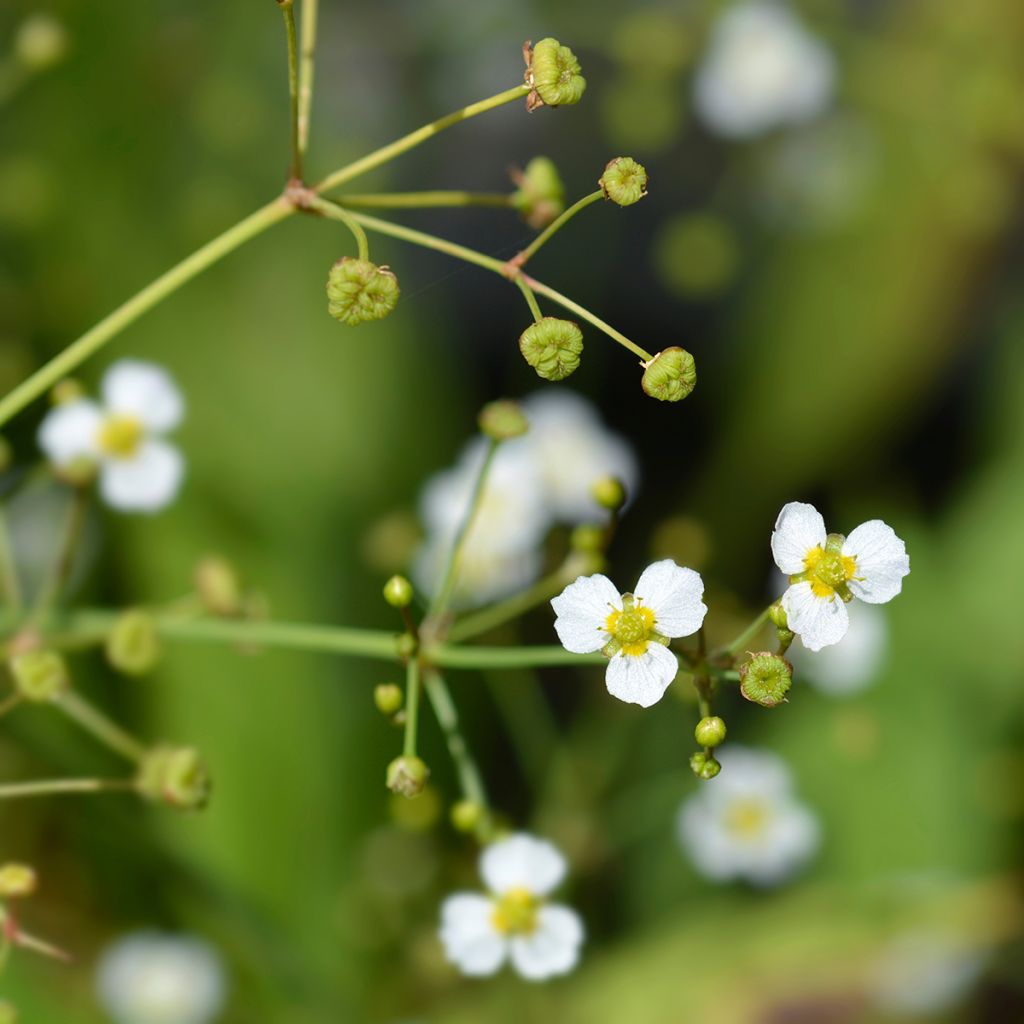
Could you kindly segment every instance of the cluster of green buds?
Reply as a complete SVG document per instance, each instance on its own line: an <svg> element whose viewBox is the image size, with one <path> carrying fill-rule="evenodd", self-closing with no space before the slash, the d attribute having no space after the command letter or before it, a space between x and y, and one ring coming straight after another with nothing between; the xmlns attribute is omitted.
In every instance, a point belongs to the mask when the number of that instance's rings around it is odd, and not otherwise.
<svg viewBox="0 0 1024 1024"><path fill-rule="evenodd" d="M530 112L542 106L556 107L578 103L586 90L586 81L582 74L579 62L570 48L561 44L554 38L548 37L533 45L528 42L524 45L524 58L526 65L524 80L530 89L527 99L527 108Z"/></svg>
<svg viewBox="0 0 1024 1024"><path fill-rule="evenodd" d="M623 207L632 205L647 195L648 176L645 168L631 157L616 157L608 163L598 183L604 194L605 198Z"/></svg>
<svg viewBox="0 0 1024 1024"><path fill-rule="evenodd" d="M159 660L161 653L161 644L154 618L148 612L138 609L131 609L120 614L107 636L104 649L107 660L113 668L127 675L134 676L144 675L153 669Z"/></svg>
<svg viewBox="0 0 1024 1024"><path fill-rule="evenodd" d="M517 189L512 198L513 205L525 222L532 228L540 230L555 220L565 210L565 188L555 164L547 157L539 156L530 160L524 171L514 170L511 176Z"/></svg>
<svg viewBox="0 0 1024 1024"><path fill-rule="evenodd" d="M785 701L792 682L793 669L791 664L779 654L767 652L752 653L750 659L739 667L740 683L740 691L743 697L764 707L772 708Z"/></svg>
<svg viewBox="0 0 1024 1024"><path fill-rule="evenodd" d="M62 655L55 651L47 649L35 649L16 654L7 662L18 694L25 700L35 703L49 703L57 700L71 687L71 678L65 661Z"/></svg>
<svg viewBox="0 0 1024 1024"><path fill-rule="evenodd" d="M541 378L554 382L564 380L578 368L583 348L583 335L577 324L568 320L545 316L528 327L520 336L519 348L527 362Z"/></svg>
<svg viewBox="0 0 1024 1024"><path fill-rule="evenodd" d="M696 371L694 357L682 347L670 347L656 354L653 359L644 364L644 373L642 379L642 388L647 395L661 401L675 402L686 398L693 390L696 384Z"/></svg>
<svg viewBox="0 0 1024 1024"><path fill-rule="evenodd" d="M368 321L381 320L393 311L398 301L400 290L396 275L386 267L380 267L368 260L351 257L343 257L331 266L327 283L328 309L331 316L352 327Z"/></svg>
<svg viewBox="0 0 1024 1024"><path fill-rule="evenodd" d="M143 798L153 802L161 802L181 810L197 810L203 808L209 800L211 781L206 762L195 748L160 745L148 752L141 762L135 781L136 790Z"/></svg>

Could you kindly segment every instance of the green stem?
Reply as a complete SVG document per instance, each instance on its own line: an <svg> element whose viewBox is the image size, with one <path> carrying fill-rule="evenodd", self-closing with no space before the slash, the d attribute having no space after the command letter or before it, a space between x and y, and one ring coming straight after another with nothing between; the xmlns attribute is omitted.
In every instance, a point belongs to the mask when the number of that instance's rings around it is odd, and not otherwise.
<svg viewBox="0 0 1024 1024"><path fill-rule="evenodd" d="M408 660L406 669L405 724L403 754L407 757L415 757L417 748L418 719L420 684L420 664L417 658L413 657Z"/></svg>
<svg viewBox="0 0 1024 1024"><path fill-rule="evenodd" d="M298 127L298 151L302 161L308 151L310 118L313 90L314 68L318 16L318 0L302 0L301 43L301 55L299 72Z"/></svg>
<svg viewBox="0 0 1024 1024"><path fill-rule="evenodd" d="M7 519L4 509L0 506L0 589L9 611L16 615L21 611L23 604L20 584L15 563Z"/></svg>
<svg viewBox="0 0 1024 1024"><path fill-rule="evenodd" d="M0 400L0 426L93 355L121 331L187 282L226 255L293 213L295 208L284 198L279 197L250 215L192 254L148 285L72 343Z"/></svg>
<svg viewBox="0 0 1024 1024"><path fill-rule="evenodd" d="M323 193L349 181L385 163L454 125L507 103L525 97L530 90L529 86L519 85L454 112L436 120L330 174L315 187L315 191Z"/></svg>
<svg viewBox="0 0 1024 1024"><path fill-rule="evenodd" d="M490 646L462 647L444 644L427 647L423 652L424 661L442 668L476 669L491 668L515 668L604 665L608 660L599 654L581 655L572 653L559 646L494 647Z"/></svg>
<svg viewBox="0 0 1024 1024"><path fill-rule="evenodd" d="M374 193L343 195L338 197L338 202L347 207L389 208L394 209L473 207L514 208L513 194L505 193L474 193L466 191L444 190L399 193Z"/></svg>
<svg viewBox="0 0 1024 1024"><path fill-rule="evenodd" d="M770 606L765 609L730 643L718 652L735 655L757 636L768 620Z"/></svg>
<svg viewBox="0 0 1024 1024"><path fill-rule="evenodd" d="M369 260L369 250L367 236L362 227L350 213L339 205L330 201L315 196L308 199L307 208L344 224L351 232L355 238L357 244L359 260Z"/></svg>
<svg viewBox="0 0 1024 1024"><path fill-rule="evenodd" d="M0 784L0 799L14 799L61 794L82 794L106 791L124 791L132 789L134 784L131 780L84 778L77 779L41 780L32 782Z"/></svg>
<svg viewBox="0 0 1024 1024"><path fill-rule="evenodd" d="M535 296L533 292L518 275L515 279L515 283L524 296L534 318L535 322L539 322L543 317Z"/></svg>
<svg viewBox="0 0 1024 1024"><path fill-rule="evenodd" d="M527 285L536 293L543 295L586 320L645 362L650 362L654 357L604 321L567 297L525 274L523 278Z"/></svg>
<svg viewBox="0 0 1024 1024"><path fill-rule="evenodd" d="M84 698L73 690L63 692L54 702L66 715L108 747L128 760L137 763L142 761L146 754L146 748L136 739L107 717Z"/></svg>
<svg viewBox="0 0 1024 1024"><path fill-rule="evenodd" d="M590 205L604 198L604 192L600 189L582 198L568 208L558 217L524 249L513 259L517 266L522 266L555 234L578 213Z"/></svg>
<svg viewBox="0 0 1024 1024"><path fill-rule="evenodd" d="M461 523L454 537L437 593L429 608L429 616L434 620L439 619L446 611L457 581L462 548L471 528L479 507L492 463L500 442L490 437L485 455L478 471L467 507Z"/></svg>
<svg viewBox="0 0 1024 1024"><path fill-rule="evenodd" d="M301 181L303 172L302 157L299 141L299 116L298 51L296 25L294 11L294 0L277 0L285 21L287 45L290 110L290 140L291 160L289 176L292 180Z"/></svg>

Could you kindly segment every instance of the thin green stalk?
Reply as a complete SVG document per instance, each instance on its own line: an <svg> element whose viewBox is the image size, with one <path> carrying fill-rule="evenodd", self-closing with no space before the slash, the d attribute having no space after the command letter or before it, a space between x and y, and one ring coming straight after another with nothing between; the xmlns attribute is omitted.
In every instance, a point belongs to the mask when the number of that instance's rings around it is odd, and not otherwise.
<svg viewBox="0 0 1024 1024"><path fill-rule="evenodd" d="M577 214L590 205L604 198L603 190L598 190L582 198L568 208L558 217L524 249L512 261L518 266L523 266L548 241Z"/></svg>
<svg viewBox="0 0 1024 1024"><path fill-rule="evenodd" d="M429 608L429 616L435 620L441 617L446 611L457 581L463 545L475 519L484 491L488 475L500 442L490 437L485 455L478 471L467 507L461 523L454 537L437 593Z"/></svg>
<svg viewBox="0 0 1024 1024"><path fill-rule="evenodd" d="M307 208L344 224L351 232L356 240L359 259L364 260L369 260L369 250L367 236L362 227L350 213L339 205L319 197L311 197L307 202Z"/></svg>
<svg viewBox="0 0 1024 1024"><path fill-rule="evenodd" d="M443 644L439 644L424 649L423 658L428 663L443 668L474 669L497 668L519 668L602 665L608 662L601 654L586 655L574 654L559 646L540 646L506 647L479 646L465 647Z"/></svg>
<svg viewBox="0 0 1024 1024"><path fill-rule="evenodd" d="M330 174L315 187L315 191L321 193L331 190L385 163L454 125L507 103L525 97L530 90L528 85L518 85L486 99L470 105L436 120Z"/></svg>
<svg viewBox="0 0 1024 1024"><path fill-rule="evenodd" d="M9 610L16 615L21 611L23 604L20 583L14 558L6 515L4 509L0 506L0 591Z"/></svg>
<svg viewBox="0 0 1024 1024"><path fill-rule="evenodd" d="M515 283L524 296L534 318L535 322L539 322L543 317L535 296L533 292L518 275L515 279Z"/></svg>
<svg viewBox="0 0 1024 1024"><path fill-rule="evenodd" d="M413 657L408 660L406 668L405 723L403 754L407 757L415 757L417 748L419 697L420 691L420 664L417 658Z"/></svg>
<svg viewBox="0 0 1024 1024"><path fill-rule="evenodd" d="M310 116L312 102L318 13L318 0L302 0L301 39L301 52L299 73L298 128L298 151L302 161L308 150L309 138Z"/></svg>
<svg viewBox="0 0 1024 1024"><path fill-rule="evenodd" d="M134 784L131 780L84 778L78 779L40 780L31 782L0 784L0 799L14 799L61 794L83 794L107 791L124 791L132 789Z"/></svg>
<svg viewBox="0 0 1024 1024"><path fill-rule="evenodd" d="M755 638L768 621L770 606L765 609L730 643L718 652L734 655L744 648L751 640Z"/></svg>
<svg viewBox="0 0 1024 1024"><path fill-rule="evenodd" d="M37 624L59 600L66 585L72 569L84 526L88 500L88 491L83 487L74 487L71 495L59 547L48 577L44 582L37 597L32 615L33 624Z"/></svg>
<svg viewBox="0 0 1024 1024"><path fill-rule="evenodd" d="M62 351L0 400L0 426L74 370L119 333L184 284L226 255L293 213L295 207L282 196L253 213L189 256L141 290Z"/></svg>
<svg viewBox="0 0 1024 1024"><path fill-rule="evenodd" d="M290 180L302 181L302 156L299 143L299 113L298 50L296 26L294 11L294 0L276 0L283 14L286 30L290 108L290 141L291 161L289 173Z"/></svg>
<svg viewBox="0 0 1024 1024"><path fill-rule="evenodd" d="M107 717L84 698L73 690L68 690L59 695L55 703L67 716L105 745L128 760L137 763L142 761L146 754L146 748L136 739Z"/></svg>
<svg viewBox="0 0 1024 1024"><path fill-rule="evenodd" d="M514 208L514 196L510 193L474 193L466 191L448 190L419 191L418 192L347 194L338 197L338 202L347 207L387 208L396 209L471 207Z"/></svg>
<svg viewBox="0 0 1024 1024"><path fill-rule="evenodd" d="M428 669L424 675L424 687L444 736L458 776L461 790L465 799L471 801L484 811L482 824L484 833L489 829L489 805L483 778L460 729L457 710L446 682L440 674Z"/></svg>
<svg viewBox="0 0 1024 1024"><path fill-rule="evenodd" d="M546 285L524 274L523 278L526 283L533 291L550 299L586 320L645 362L649 362L655 357L631 341L620 332L585 308Z"/></svg>

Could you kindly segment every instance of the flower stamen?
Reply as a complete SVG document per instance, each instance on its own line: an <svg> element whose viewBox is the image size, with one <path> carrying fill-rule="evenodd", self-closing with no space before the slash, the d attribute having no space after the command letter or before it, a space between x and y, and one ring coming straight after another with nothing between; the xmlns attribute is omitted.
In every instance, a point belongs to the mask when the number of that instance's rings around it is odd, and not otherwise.
<svg viewBox="0 0 1024 1024"><path fill-rule="evenodd" d="M505 935L528 935L533 933L538 925L538 912L542 903L529 889L518 887L509 890L495 900L492 921L496 930Z"/></svg>
<svg viewBox="0 0 1024 1024"><path fill-rule="evenodd" d="M119 414L114 414L107 417L99 428L97 441L102 453L114 458L130 458L135 455L143 438L144 430L142 422L134 416Z"/></svg>

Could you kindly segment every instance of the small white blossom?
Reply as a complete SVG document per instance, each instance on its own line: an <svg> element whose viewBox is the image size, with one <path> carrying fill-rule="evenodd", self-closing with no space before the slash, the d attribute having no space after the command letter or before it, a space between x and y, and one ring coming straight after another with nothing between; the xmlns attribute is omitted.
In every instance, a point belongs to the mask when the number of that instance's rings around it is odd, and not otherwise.
<svg viewBox="0 0 1024 1024"><path fill-rule="evenodd" d="M568 907L547 902L546 898L562 881L566 871L565 859L551 843L520 832L492 844L481 853L479 870L489 894L455 893L442 903L440 937L449 960L468 976L493 975L507 960L524 979L539 981L570 972L577 964L585 930L577 913Z"/></svg>
<svg viewBox="0 0 1024 1024"><path fill-rule="evenodd" d="M608 578L600 574L578 578L550 602L557 616L554 625L562 646L575 653L604 652L610 659L606 674L607 690L621 700L648 708L659 700L678 672L678 659L668 648L669 639L691 635L701 628L707 609L702 600L704 585L699 573L667 559L651 564L642 574L633 593L621 594Z"/></svg>
<svg viewBox="0 0 1024 1024"><path fill-rule="evenodd" d="M54 407L41 422L38 437L39 445L55 467L65 467L83 461L98 464L100 493L109 506L125 511L155 512L173 501L184 475L184 462L179 451L162 437L180 423L184 410L183 398L167 371L153 364L132 360L121 360L108 369L101 384L102 404L82 397Z"/></svg>
<svg viewBox="0 0 1024 1024"><path fill-rule="evenodd" d="M713 130L729 138L750 138L782 125L809 120L825 109L832 97L835 75L835 62L831 51L805 28L785 4L760 1L729 6L714 27L709 51L695 77L695 105L700 118Z"/></svg>
<svg viewBox="0 0 1024 1024"><path fill-rule="evenodd" d="M882 520L871 520L855 528L847 537L837 534L827 534L823 518L814 507L805 503L791 502L780 511L771 540L771 547L777 567L790 578L790 585L781 598L791 630L799 635L804 646L813 652L837 643L845 636L849 623L846 603L856 597L870 604L886 603L900 592L903 578L910 570L904 542Z"/></svg>
<svg viewBox="0 0 1024 1024"><path fill-rule="evenodd" d="M209 945L193 937L149 932L129 934L116 942L104 952L97 970L97 991L101 1004L116 1024L210 1024L219 1014L226 999L226 986L220 957Z"/></svg>
<svg viewBox="0 0 1024 1024"><path fill-rule="evenodd" d="M715 753L723 768L718 776L701 784L697 792L682 803L677 821L678 839L699 873L716 882L742 878L758 886L778 885L806 863L819 847L819 824L809 810L795 798L787 765L772 753L732 746Z"/></svg>

